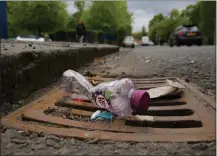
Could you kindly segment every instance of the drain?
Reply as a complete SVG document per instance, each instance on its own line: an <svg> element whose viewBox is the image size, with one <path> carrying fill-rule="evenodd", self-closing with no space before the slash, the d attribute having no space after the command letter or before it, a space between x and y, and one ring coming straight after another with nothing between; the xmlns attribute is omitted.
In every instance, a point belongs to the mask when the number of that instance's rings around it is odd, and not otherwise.
<svg viewBox="0 0 217 156"><path fill-rule="evenodd" d="M183 120L173 121L142 121L144 122L139 121L135 121L127 120L126 123L126 125L128 125L136 127L144 127L161 128L189 128L202 127L202 123L201 121L191 120L185 120L181 121Z"/></svg>
<svg viewBox="0 0 217 156"><path fill-rule="evenodd" d="M150 110L143 114L143 115L156 116L189 116L195 113L190 109L174 109L172 110Z"/></svg>
<svg viewBox="0 0 217 156"><path fill-rule="evenodd" d="M170 78L180 83L186 87L186 89L182 97L170 97L151 100L150 109L144 114L139 114L148 117L143 120L139 119L136 115L124 118L118 118L111 122L104 122L100 121L90 122L89 119L92 114L97 110L102 109L87 101L83 102L73 101L67 101L60 99L62 98L60 90L56 88L39 99L31 103L2 118L1 121L2 125L6 127L13 128L21 130L41 132L52 134L64 137L73 137L81 139L97 138L104 140L135 141L135 142L152 141L171 141L175 142L186 141L208 141L215 140L215 114L212 114L205 106L210 105L215 111L215 102L210 100L210 99L189 84L177 78ZM162 78L158 78L154 79L134 79L135 82L138 88L151 88L165 85L166 79ZM111 78L89 78L100 82L111 80Z"/></svg>
<svg viewBox="0 0 217 156"><path fill-rule="evenodd" d="M165 102L154 102L152 100L150 106L174 106L185 105L186 103L187 102L176 101L178 102L173 102L169 101Z"/></svg>
<svg viewBox="0 0 217 156"><path fill-rule="evenodd" d="M49 108L46 110L44 112L45 115L49 115L53 116L60 117L67 119L79 121L90 121L90 118L86 116L87 117L83 116L79 115L81 114L74 114L72 113L72 109L70 108L63 107L60 107L56 108ZM25 120L25 115L24 118Z"/></svg>

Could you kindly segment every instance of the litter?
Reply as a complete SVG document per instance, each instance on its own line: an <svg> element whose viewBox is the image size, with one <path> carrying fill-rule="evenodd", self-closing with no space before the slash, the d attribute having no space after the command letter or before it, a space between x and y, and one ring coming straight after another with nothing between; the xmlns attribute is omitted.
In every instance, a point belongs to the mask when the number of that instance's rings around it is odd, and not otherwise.
<svg viewBox="0 0 217 156"><path fill-rule="evenodd" d="M59 87L55 87L50 91L34 101L11 113L1 119L1 131L4 132L6 128L11 128L27 132L27 136L31 132L36 132L39 134L52 134L60 137L75 138L89 140L97 139L102 140L141 142L169 142L191 142L216 141L215 114L215 101L211 98L201 92L195 87L181 79L172 77L166 78L129 78L134 81L137 89L145 89L156 88L164 86L170 86L167 81L167 79L177 82L185 86L184 94L180 97L175 96L162 98L156 98L151 100L150 106L144 114L135 114L125 117L115 117L110 123L98 121L89 122L92 115L96 110L104 110L93 104L90 100L83 102L73 100L63 101L62 93ZM88 77L88 81L95 80L100 83L116 80L119 78L108 78ZM48 107L62 110L60 116L54 116L53 112L47 113L45 112L50 108ZM70 117L63 118L63 115L68 116L70 113Z"/></svg>
<svg viewBox="0 0 217 156"><path fill-rule="evenodd" d="M97 110L96 112L92 114L91 119L92 120L99 120L108 121L112 121L113 117L113 114L110 112Z"/></svg>
<svg viewBox="0 0 217 156"><path fill-rule="evenodd" d="M125 78L118 80L107 82L100 83L94 87L95 81L93 85L88 81L88 78L75 71L71 70L68 70L63 73L62 82L60 86L63 91L63 95L67 95L73 100L81 101L90 100L94 104L108 111L97 111L92 115L91 119L94 120L98 119L111 120L114 116L119 117L126 117L132 115L133 113L138 114L146 112L148 110L151 98L152 99L166 96L177 95L181 95L185 87L178 83L171 80L167 80L168 85L161 87L154 88L146 90L137 90L134 82L130 78Z"/></svg>

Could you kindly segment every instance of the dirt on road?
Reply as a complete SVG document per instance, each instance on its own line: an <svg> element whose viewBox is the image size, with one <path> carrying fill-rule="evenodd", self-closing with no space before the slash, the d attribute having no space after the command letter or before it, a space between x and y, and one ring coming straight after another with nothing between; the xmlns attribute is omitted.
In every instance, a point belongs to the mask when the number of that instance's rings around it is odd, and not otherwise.
<svg viewBox="0 0 217 156"><path fill-rule="evenodd" d="M183 78L187 81L199 86L203 92L215 98L215 46L208 46L196 47L198 46L174 48L159 46L154 47L147 47L131 49L123 49L118 53L110 55L86 65L78 70L83 74L89 72L103 76L116 77L160 77L175 76ZM216 142L211 142L189 143L185 142L181 143L160 143L148 142L142 143L128 142L100 141L96 139L83 141L71 138L61 138L40 133L25 132L9 129L1 128L1 154L4 155L57 155L134 155L215 155L216 151ZM36 98L48 90L46 89L38 92L29 98L30 100ZM63 110L54 110L53 115L59 116L57 115ZM22 100L22 104L26 102ZM21 105L17 105L16 109Z"/></svg>

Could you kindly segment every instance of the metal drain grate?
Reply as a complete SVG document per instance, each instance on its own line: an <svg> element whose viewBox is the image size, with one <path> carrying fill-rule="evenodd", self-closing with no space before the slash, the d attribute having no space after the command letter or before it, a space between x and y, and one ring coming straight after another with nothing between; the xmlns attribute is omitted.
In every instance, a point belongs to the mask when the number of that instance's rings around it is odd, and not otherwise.
<svg viewBox="0 0 217 156"><path fill-rule="evenodd" d="M53 90L35 101L2 118L1 122L3 126L16 129L48 133L64 137L73 137L82 139L95 138L106 140L135 141L135 142L152 141L171 141L175 142L186 141L207 141L216 140L215 133L215 114L207 107L210 106L215 113L215 102L200 92L194 87L180 79L176 78L169 78L180 83L186 87L186 89L182 97L174 97L157 99L151 101L151 105L147 113L142 115L147 115L147 120L143 121L139 121L135 116L117 119L112 122L108 123L100 121L91 122L88 120L94 111L100 108L88 102L63 101L61 98L61 91L57 88L53 89ZM138 88L142 89L146 89L165 85L166 78L156 78L154 79L134 79ZM104 81L113 80L110 78L89 78L92 80L100 82Z"/></svg>

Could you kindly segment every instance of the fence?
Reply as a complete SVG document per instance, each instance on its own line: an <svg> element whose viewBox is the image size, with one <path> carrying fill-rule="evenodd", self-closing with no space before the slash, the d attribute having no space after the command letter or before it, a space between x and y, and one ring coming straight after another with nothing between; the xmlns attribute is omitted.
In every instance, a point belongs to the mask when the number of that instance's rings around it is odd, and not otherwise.
<svg viewBox="0 0 217 156"><path fill-rule="evenodd" d="M86 35L85 36L84 41L88 43L92 43L107 44L118 45L118 35L114 33L97 32L93 31L87 31ZM73 42L77 42L76 35L76 31L61 31L57 32L54 33L50 34L49 33L49 38L53 40L51 41L58 41Z"/></svg>

